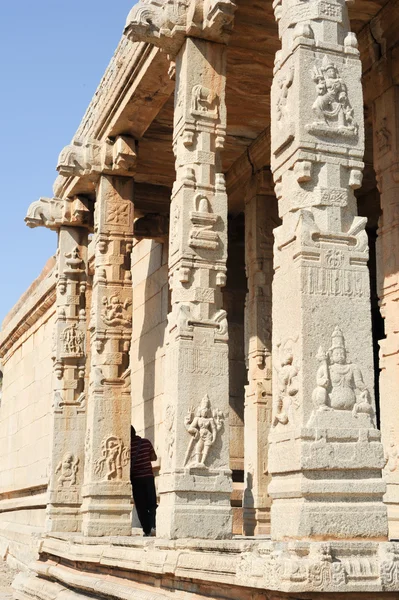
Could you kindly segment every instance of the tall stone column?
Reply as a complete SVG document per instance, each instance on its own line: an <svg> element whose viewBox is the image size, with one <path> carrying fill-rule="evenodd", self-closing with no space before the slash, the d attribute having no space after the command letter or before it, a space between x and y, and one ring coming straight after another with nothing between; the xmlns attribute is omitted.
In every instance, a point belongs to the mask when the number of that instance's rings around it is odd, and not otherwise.
<svg viewBox="0 0 399 600"><path fill-rule="evenodd" d="M231 536L232 522L230 505L231 473L229 466L229 426L228 331L226 312L222 308L222 288L226 281L227 237L227 198L224 179L221 170L220 153L223 147L226 127L225 92L226 51L224 46L203 40L187 38L176 60L176 98L174 124L174 148L177 174L171 202L169 265L172 310L169 316L166 354L165 413L168 417L168 454L164 456L159 489L160 499L157 521L157 533L168 538L196 537L209 538L222 538Z"/></svg>
<svg viewBox="0 0 399 600"><path fill-rule="evenodd" d="M399 380L399 313L398 309L399 291L399 86L391 86L375 99L373 114L374 144L374 164L377 176L382 214L379 223L377 243L377 279L381 313L384 319L386 338L380 341L380 406L382 438L386 455L385 478L387 485L387 492L384 498L388 508L389 528L390 537L395 539L399 538L399 413L397 403Z"/></svg>
<svg viewBox="0 0 399 600"><path fill-rule="evenodd" d="M273 268L273 229L278 225L277 204L272 184L271 174L269 170L264 170L254 175L246 191L245 214L245 253L248 290L245 309L245 348L249 382L246 388L244 420L244 462L245 466L243 508L244 535L270 535L270 512L271 500L267 493L270 477L268 473L268 436L271 425L272 407L272 290Z"/></svg>
<svg viewBox="0 0 399 600"><path fill-rule="evenodd" d="M86 396L85 383L87 342L86 337L86 304L88 228L92 220L85 199L75 198L71 200L45 199L33 203L29 209L26 221L31 228L41 225L58 231L56 310L53 353L54 393L52 409L53 415L52 423L50 479L49 483L46 527L47 531L78 532L81 526L80 508L82 500L81 490L83 481L84 461L84 444L86 424Z"/></svg>
<svg viewBox="0 0 399 600"><path fill-rule="evenodd" d="M228 335L227 314L222 308L222 288L226 282L227 236L227 198L224 178L221 168L221 158L226 132L225 80L226 74L226 43L231 30L236 4L231 0L194 0L189 3L151 3L141 0L129 13L124 34L134 41L142 40L160 46L175 62L176 79L173 148L176 159L176 177L171 200L169 250L169 270L172 308L168 320L165 380L165 447L159 484L160 506L157 512L157 535L168 538L225 538L231 536L232 524L230 497L232 486L229 465L229 426Z"/></svg>
<svg viewBox="0 0 399 600"><path fill-rule="evenodd" d="M350 30L346 1L342 0L318 0L297 4L289 0L275 0L274 7L283 49L277 53L272 91L272 166L282 225L275 230L273 300L273 359L278 367L273 382L273 429L270 435L269 470L272 476L269 492L272 498L272 539L384 539L387 534L387 513L382 501L385 485L381 477L384 455L375 421L369 279L367 267L368 245L364 218L358 217L354 190L361 185L363 164L364 138L361 69L356 37Z"/></svg>
<svg viewBox="0 0 399 600"><path fill-rule="evenodd" d="M91 314L89 326L91 347L90 378L87 411L87 426L85 446L85 467L82 512L82 533L89 536L131 535L131 508L132 498L130 480L130 435L131 413L130 381L128 373L132 323L131 308L132 303L131 268L131 255L133 236L133 178L102 174L98 182L95 209L95 231L93 242L95 250Z"/></svg>

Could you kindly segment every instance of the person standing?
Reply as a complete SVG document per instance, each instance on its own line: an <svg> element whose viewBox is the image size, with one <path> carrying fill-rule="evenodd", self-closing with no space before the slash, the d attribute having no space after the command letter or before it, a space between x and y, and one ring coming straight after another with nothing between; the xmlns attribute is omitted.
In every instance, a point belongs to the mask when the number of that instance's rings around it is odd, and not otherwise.
<svg viewBox="0 0 399 600"><path fill-rule="evenodd" d="M142 438L136 434L135 428L131 425L131 458L130 477L132 485L134 502L137 512L145 537L152 536L156 534L156 515L157 503L154 476L151 463L157 460L157 456L151 443L148 439Z"/></svg>

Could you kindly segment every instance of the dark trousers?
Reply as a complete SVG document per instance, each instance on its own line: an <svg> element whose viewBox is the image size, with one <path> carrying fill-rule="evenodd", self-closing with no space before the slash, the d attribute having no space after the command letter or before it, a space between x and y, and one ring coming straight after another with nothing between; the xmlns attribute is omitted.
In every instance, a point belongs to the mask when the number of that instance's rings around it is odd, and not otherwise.
<svg viewBox="0 0 399 600"><path fill-rule="evenodd" d="M145 534L150 534L152 528L155 528L157 503L154 476L150 476L146 477L140 477L131 479L132 485L134 502L141 525Z"/></svg>

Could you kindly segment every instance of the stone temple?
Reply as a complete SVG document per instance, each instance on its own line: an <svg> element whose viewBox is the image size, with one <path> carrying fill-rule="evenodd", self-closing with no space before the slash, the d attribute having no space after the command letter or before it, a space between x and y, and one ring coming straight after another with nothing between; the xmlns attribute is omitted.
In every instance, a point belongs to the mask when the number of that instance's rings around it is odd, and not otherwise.
<svg viewBox="0 0 399 600"><path fill-rule="evenodd" d="M399 470L399 5L397 0L187 0L140 0L129 13L120 44L70 145L60 152L53 198L40 198L27 209L26 225L52 229L58 236L58 251L4 321L0 341L3 387L0 411L0 554L20 570L13 584L15 600L77 600L81 599L196 600L207 597L230 600L325 599L370 600L399 599ZM156 538L142 538L133 514L130 478L130 424L153 442L159 458L155 468L159 501Z"/></svg>

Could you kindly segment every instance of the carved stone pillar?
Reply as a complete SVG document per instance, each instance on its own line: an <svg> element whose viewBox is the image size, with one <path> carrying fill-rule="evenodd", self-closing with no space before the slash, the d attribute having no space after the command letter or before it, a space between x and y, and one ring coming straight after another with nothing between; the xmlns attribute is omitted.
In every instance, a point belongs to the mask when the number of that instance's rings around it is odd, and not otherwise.
<svg viewBox="0 0 399 600"><path fill-rule="evenodd" d="M273 383L273 428L270 435L269 470L273 477L268 491L272 498L272 539L326 539L381 539L387 536L387 514L381 499L386 488L380 474L385 461L375 420L367 238L364 218L358 217L354 190L362 184L364 140L361 68L355 35L350 32L346 2L342 0L314 0L296 5L290 0L275 0L274 7L283 49L277 53L272 91L272 166L282 223L275 231L273 298L273 359L278 368Z"/></svg>
<svg viewBox="0 0 399 600"><path fill-rule="evenodd" d="M95 268L89 329L90 333L91 355L85 450L85 467L82 512L83 519L82 528L84 535L93 536L118 535L131 535L131 529L130 440L131 407L130 380L128 373L132 323L131 310L131 254L133 234L133 178L103 175L99 179L95 209L95 231L93 242L95 249Z"/></svg>
<svg viewBox="0 0 399 600"><path fill-rule="evenodd" d="M221 170L221 155L226 133L225 79L226 73L226 49L222 42L227 42L236 6L232 0L194 0L189 3L150 3L142 0L130 11L124 33L134 41L140 40L159 45L175 59L176 79L173 146L176 159L176 177L171 202L169 264L172 309L168 321L165 381L165 449L159 486L160 506L157 512L157 535L168 538L225 538L232 535L232 515L230 506L231 474L229 467L229 426L228 336L227 315L222 308L222 288L226 281L227 235L227 198L224 177Z"/></svg>
<svg viewBox="0 0 399 600"><path fill-rule="evenodd" d="M244 421L244 438L245 444L244 459L245 469L243 506L244 534L249 536L270 534L270 510L271 502L267 492L270 478L268 474L268 436L271 424L272 401L272 304L273 252L273 229L278 225L277 204L272 184L270 171L264 170L255 175L247 188L245 208L245 249L248 290L245 309L245 318L246 358L249 383L246 390Z"/></svg>
<svg viewBox="0 0 399 600"><path fill-rule="evenodd" d="M386 455L385 478L387 485L387 492L384 498L388 508L389 528L390 537L395 539L399 538L399 413L397 403L399 380L399 313L398 309L399 293L399 86L391 86L374 101L373 121L374 137L374 162L378 183L382 213L379 223L377 243L377 279L381 313L384 319L386 338L380 341L380 405L382 438Z"/></svg>
<svg viewBox="0 0 399 600"><path fill-rule="evenodd" d="M176 100L174 124L174 150L176 158L177 177L172 196L169 256L169 264L172 310L169 316L166 356L165 411L169 425L169 451L163 461L159 490L160 498L157 520L157 532L161 537L176 538L188 537L221 538L230 536L232 525L230 504L231 474L229 467L229 426L228 333L226 312L222 308L222 289L226 280L227 238L227 197L220 162L220 152L223 147L226 123L225 98L225 47L208 41L187 38L176 60Z"/></svg>
<svg viewBox="0 0 399 600"><path fill-rule="evenodd" d="M56 311L53 354L54 368L54 387L51 460L48 504L46 526L47 531L78 532L81 526L80 509L82 500L81 491L83 481L84 459L84 445L86 422L86 398L85 381L86 359L86 300L88 227L91 221L90 214L85 201L78 197L71 200L43 199L30 205L26 221L29 227L34 227L42 225L58 231Z"/></svg>

